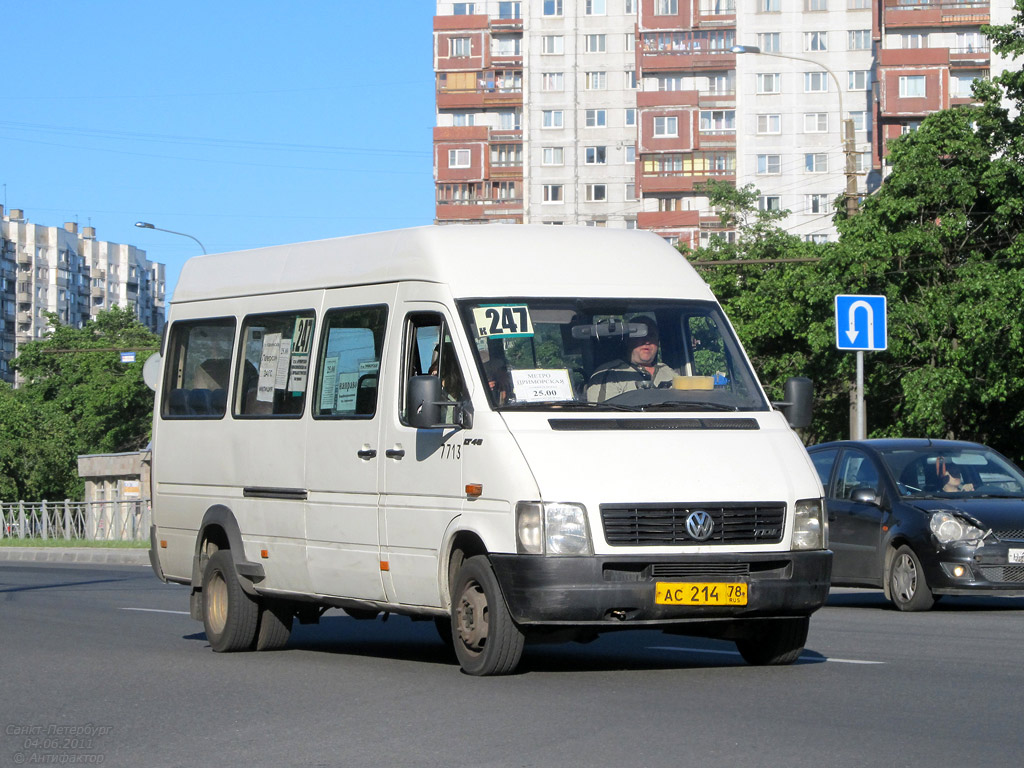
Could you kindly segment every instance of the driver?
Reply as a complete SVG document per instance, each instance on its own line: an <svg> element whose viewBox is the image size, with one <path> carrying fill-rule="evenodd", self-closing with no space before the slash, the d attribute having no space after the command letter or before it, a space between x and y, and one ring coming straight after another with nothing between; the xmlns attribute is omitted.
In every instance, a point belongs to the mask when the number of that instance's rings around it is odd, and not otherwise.
<svg viewBox="0 0 1024 768"><path fill-rule="evenodd" d="M591 377L586 388L586 399L591 402L600 402L632 390L664 386L670 387L674 378L679 373L666 364L657 362L659 347L659 333L656 324L649 318L641 316L633 318L628 322L646 325L647 333L642 337L631 337L627 339L627 347L628 361L617 359L600 366Z"/></svg>

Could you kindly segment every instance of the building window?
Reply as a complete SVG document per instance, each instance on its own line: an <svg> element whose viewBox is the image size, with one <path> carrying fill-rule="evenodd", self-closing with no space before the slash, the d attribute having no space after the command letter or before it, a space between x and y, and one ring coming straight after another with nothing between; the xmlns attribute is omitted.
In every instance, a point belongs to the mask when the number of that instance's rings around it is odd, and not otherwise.
<svg viewBox="0 0 1024 768"><path fill-rule="evenodd" d="M848 32L848 46L849 50L870 50L872 45L871 34L871 30L852 30Z"/></svg>
<svg viewBox="0 0 1024 768"><path fill-rule="evenodd" d="M828 212L830 204L829 195L825 194L811 194L806 196L806 213L821 214Z"/></svg>
<svg viewBox="0 0 1024 768"><path fill-rule="evenodd" d="M811 234L804 236L804 241L807 242L817 244L823 244L828 242L828 234Z"/></svg>
<svg viewBox="0 0 1024 768"><path fill-rule="evenodd" d="M606 52L606 40L607 36L604 34L587 34L585 40L585 49L587 53L602 53Z"/></svg>
<svg viewBox="0 0 1024 768"><path fill-rule="evenodd" d="M710 95L719 95L724 96L733 95L735 91L735 83L734 74L730 73L725 73L721 74L712 74L707 76L707 93Z"/></svg>
<svg viewBox="0 0 1024 768"><path fill-rule="evenodd" d="M809 12L820 11L827 11L827 0L804 0L804 10Z"/></svg>
<svg viewBox="0 0 1024 768"><path fill-rule="evenodd" d="M759 197L758 204L759 211L781 211L781 198L778 196L767 196L763 195Z"/></svg>
<svg viewBox="0 0 1024 768"><path fill-rule="evenodd" d="M951 51L958 53L975 53L988 51L988 46L984 37L979 31L972 31L970 32L958 32L956 38L956 47Z"/></svg>
<svg viewBox="0 0 1024 768"><path fill-rule="evenodd" d="M640 84L635 70L630 69L625 72L625 87L629 90L637 90Z"/></svg>
<svg viewBox="0 0 1024 768"><path fill-rule="evenodd" d="M808 32L804 33L804 46L803 50L807 52L820 51L824 51L828 50L827 39L827 32L823 31L817 31L813 32Z"/></svg>
<svg viewBox="0 0 1024 768"><path fill-rule="evenodd" d="M499 117L499 130L521 130L521 110L512 110L510 111L502 111L498 113Z"/></svg>
<svg viewBox="0 0 1024 768"><path fill-rule="evenodd" d="M543 0L542 16L557 16L559 17L563 15L563 0Z"/></svg>
<svg viewBox="0 0 1024 768"><path fill-rule="evenodd" d="M564 121L564 114L562 110L542 110L542 127L546 129L551 128L562 128Z"/></svg>
<svg viewBox="0 0 1024 768"><path fill-rule="evenodd" d="M777 13L781 12L781 0L758 0L758 11L766 13Z"/></svg>
<svg viewBox="0 0 1024 768"><path fill-rule="evenodd" d="M658 16L673 15L678 15L678 0L655 0L654 5L654 15Z"/></svg>
<svg viewBox="0 0 1024 768"><path fill-rule="evenodd" d="M758 94L777 94L781 92L781 75L778 73L758 73L756 82Z"/></svg>
<svg viewBox="0 0 1024 768"><path fill-rule="evenodd" d="M590 165L602 165L606 164L607 151L605 146L594 146L590 147L585 147L585 164Z"/></svg>
<svg viewBox="0 0 1024 768"><path fill-rule="evenodd" d="M547 35L542 37L542 54L564 54L564 36L558 35Z"/></svg>
<svg viewBox="0 0 1024 768"><path fill-rule="evenodd" d="M917 75L913 76L899 76L899 96L902 98L916 98L925 97L926 93L926 77L922 75Z"/></svg>
<svg viewBox="0 0 1024 768"><path fill-rule="evenodd" d="M850 10L871 9L872 0L847 0L847 9Z"/></svg>
<svg viewBox="0 0 1024 768"><path fill-rule="evenodd" d="M468 37L449 38L449 57L468 57L472 55L472 40Z"/></svg>
<svg viewBox="0 0 1024 768"><path fill-rule="evenodd" d="M635 14L637 11L637 0L624 0L624 14Z"/></svg>
<svg viewBox="0 0 1024 768"><path fill-rule="evenodd" d="M512 2L499 2L498 5L499 11L498 18L504 20L517 19L521 18L521 1L514 1Z"/></svg>
<svg viewBox="0 0 1024 768"><path fill-rule="evenodd" d="M522 165L522 144L493 144L491 147L491 165L494 167L513 167Z"/></svg>
<svg viewBox="0 0 1024 768"><path fill-rule="evenodd" d="M781 134L781 114L762 114L756 116L756 129L758 134Z"/></svg>
<svg viewBox="0 0 1024 768"><path fill-rule="evenodd" d="M606 126L606 110L602 109L587 109L585 113L585 127L589 128Z"/></svg>
<svg viewBox="0 0 1024 768"><path fill-rule="evenodd" d="M635 38L634 33L630 32L624 34L624 50L627 52L631 52L635 50Z"/></svg>
<svg viewBox="0 0 1024 768"><path fill-rule="evenodd" d="M636 186L635 182L630 182L625 184L624 199L628 201L633 201L637 199L636 194Z"/></svg>
<svg viewBox="0 0 1024 768"><path fill-rule="evenodd" d="M471 153L469 149L451 149L448 154L448 168L469 168L471 165Z"/></svg>
<svg viewBox="0 0 1024 768"><path fill-rule="evenodd" d="M865 131L867 128L867 115L866 111L852 111L848 113L851 120L852 120L855 131Z"/></svg>
<svg viewBox="0 0 1024 768"><path fill-rule="evenodd" d="M585 5L585 15L606 15L606 0L586 0Z"/></svg>
<svg viewBox="0 0 1024 768"><path fill-rule="evenodd" d="M869 90L871 87L871 80L870 71L864 70L848 71L848 86L849 90Z"/></svg>
<svg viewBox="0 0 1024 768"><path fill-rule="evenodd" d="M901 135L906 135L914 132L918 130L920 126L920 121L909 121L911 122L902 123L900 126L900 131Z"/></svg>
<svg viewBox="0 0 1024 768"><path fill-rule="evenodd" d="M855 172L862 173L870 169L872 160L871 152L859 152L853 155L853 168Z"/></svg>
<svg viewBox="0 0 1024 768"><path fill-rule="evenodd" d="M542 147L542 165L547 166L562 166L564 163L564 149L561 147Z"/></svg>
<svg viewBox="0 0 1024 768"><path fill-rule="evenodd" d="M699 132L707 134L714 134L735 133L735 110L702 110L699 115Z"/></svg>
<svg viewBox="0 0 1024 768"><path fill-rule="evenodd" d="M681 75L658 75L658 91L672 91L689 90L686 79Z"/></svg>
<svg viewBox="0 0 1024 768"><path fill-rule="evenodd" d="M781 173L781 156L776 154L763 154L757 156L757 173L761 175L776 175Z"/></svg>
<svg viewBox="0 0 1024 768"><path fill-rule="evenodd" d="M557 184L543 185L543 203L561 203L564 201L563 192L563 185Z"/></svg>
<svg viewBox="0 0 1024 768"><path fill-rule="evenodd" d="M900 35L901 48L906 49L919 49L927 47L927 33L905 33Z"/></svg>
<svg viewBox="0 0 1024 768"><path fill-rule="evenodd" d="M809 173L826 173L828 170L828 157L826 153L807 153L805 156L805 171Z"/></svg>
<svg viewBox="0 0 1024 768"><path fill-rule="evenodd" d="M492 40L492 52L495 57L513 57L521 55L521 43L522 41L520 37L494 37Z"/></svg>
<svg viewBox="0 0 1024 768"><path fill-rule="evenodd" d="M758 46L762 52L778 52L780 49L780 33L775 32L769 33L759 33L757 37L758 41Z"/></svg>
<svg viewBox="0 0 1024 768"><path fill-rule="evenodd" d="M804 113L804 133L824 133L828 131L828 113L821 112L817 113Z"/></svg>
<svg viewBox="0 0 1024 768"><path fill-rule="evenodd" d="M630 165L635 164L636 158L636 149L635 145L626 145L624 148L624 162Z"/></svg>
<svg viewBox="0 0 1024 768"><path fill-rule="evenodd" d="M804 93L811 93L828 92L828 74L825 72L804 72Z"/></svg>
<svg viewBox="0 0 1024 768"><path fill-rule="evenodd" d="M636 126L636 115L637 111L634 107L625 109L624 122L625 126Z"/></svg>
<svg viewBox="0 0 1024 768"><path fill-rule="evenodd" d="M542 73L542 91L556 91L560 92L564 90L564 77L563 73L560 72L556 73Z"/></svg>
<svg viewBox="0 0 1024 768"><path fill-rule="evenodd" d="M607 87L607 73L602 71L598 72L585 72L585 90L605 90Z"/></svg>
<svg viewBox="0 0 1024 768"><path fill-rule="evenodd" d="M453 15L474 15L475 11L475 2L455 2L453 9Z"/></svg>
<svg viewBox="0 0 1024 768"><path fill-rule="evenodd" d="M673 137L678 136L678 118L674 116L668 117L666 116L654 117L654 136L659 137Z"/></svg>
<svg viewBox="0 0 1024 768"><path fill-rule="evenodd" d="M585 187L585 200L588 202L601 202L607 200L607 185L603 184L587 184Z"/></svg>
<svg viewBox="0 0 1024 768"><path fill-rule="evenodd" d="M973 85L976 80L982 79L981 77L969 75L960 75L951 77L951 98L973 98Z"/></svg>

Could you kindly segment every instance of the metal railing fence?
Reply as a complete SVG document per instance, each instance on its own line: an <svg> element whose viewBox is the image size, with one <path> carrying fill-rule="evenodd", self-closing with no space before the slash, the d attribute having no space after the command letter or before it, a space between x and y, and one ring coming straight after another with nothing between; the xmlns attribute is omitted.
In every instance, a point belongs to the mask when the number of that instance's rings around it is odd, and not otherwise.
<svg viewBox="0 0 1024 768"><path fill-rule="evenodd" d="M17 502L0 502L0 538L39 539L77 539L107 541L133 541L146 540L149 535L151 514L148 501L119 499L87 502L65 501Z"/></svg>

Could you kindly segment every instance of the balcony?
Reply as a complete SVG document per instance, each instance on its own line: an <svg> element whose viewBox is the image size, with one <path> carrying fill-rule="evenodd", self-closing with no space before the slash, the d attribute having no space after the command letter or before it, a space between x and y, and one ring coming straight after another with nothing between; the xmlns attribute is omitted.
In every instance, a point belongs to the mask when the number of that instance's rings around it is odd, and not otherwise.
<svg viewBox="0 0 1024 768"><path fill-rule="evenodd" d="M685 31L644 32L639 41L640 61L643 72L698 70L726 70L735 68L735 54L730 51L735 42L734 30L696 30Z"/></svg>
<svg viewBox="0 0 1024 768"><path fill-rule="evenodd" d="M988 0L960 0L910 3L906 0L884 0L883 17L886 28L903 27L941 27L974 26L990 23L990 6Z"/></svg>
<svg viewBox="0 0 1024 768"><path fill-rule="evenodd" d="M683 228L695 228L699 226L700 212L695 210L675 211L639 212L637 216L637 225L642 229L653 229L657 230Z"/></svg>
<svg viewBox="0 0 1024 768"><path fill-rule="evenodd" d="M489 17L485 14L477 14L473 15L448 15L434 16L433 25L434 32L443 31L480 30L488 28L490 21Z"/></svg>
<svg viewBox="0 0 1024 768"><path fill-rule="evenodd" d="M433 132L433 140L436 142L463 142L488 141L489 128L485 126L450 126L448 127L434 127Z"/></svg>
<svg viewBox="0 0 1024 768"><path fill-rule="evenodd" d="M735 170L702 170L687 172L683 171L677 172L642 173L640 179L641 188L644 195L661 193L682 192L694 192L695 186L713 179L715 180L735 182L736 178Z"/></svg>
<svg viewBox="0 0 1024 768"><path fill-rule="evenodd" d="M637 93L637 106L641 108L682 107L690 107L697 106L700 94L695 90L682 90L678 91L644 91Z"/></svg>
<svg viewBox="0 0 1024 768"><path fill-rule="evenodd" d="M16 261L20 264L30 265L34 263L32 252L22 249L18 249Z"/></svg>

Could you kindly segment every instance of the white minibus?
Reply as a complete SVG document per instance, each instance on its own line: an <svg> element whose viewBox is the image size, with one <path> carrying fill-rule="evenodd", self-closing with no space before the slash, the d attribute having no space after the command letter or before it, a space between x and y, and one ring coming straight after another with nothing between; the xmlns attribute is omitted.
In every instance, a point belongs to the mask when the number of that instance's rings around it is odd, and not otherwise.
<svg viewBox="0 0 1024 768"><path fill-rule="evenodd" d="M831 565L821 483L795 431L810 419L810 380L787 381L785 403L770 403L717 300L683 256L653 233L580 227L432 226L192 258L184 267L175 289L161 356L153 430L151 560L159 578L191 587L191 611L215 652L281 649L288 641L294 619L313 624L331 607L363 620L392 613L434 620L465 673L501 675L516 669L526 641L587 640L604 631L641 628L731 640L750 664L791 664L803 651L810 615L827 600Z"/></svg>

